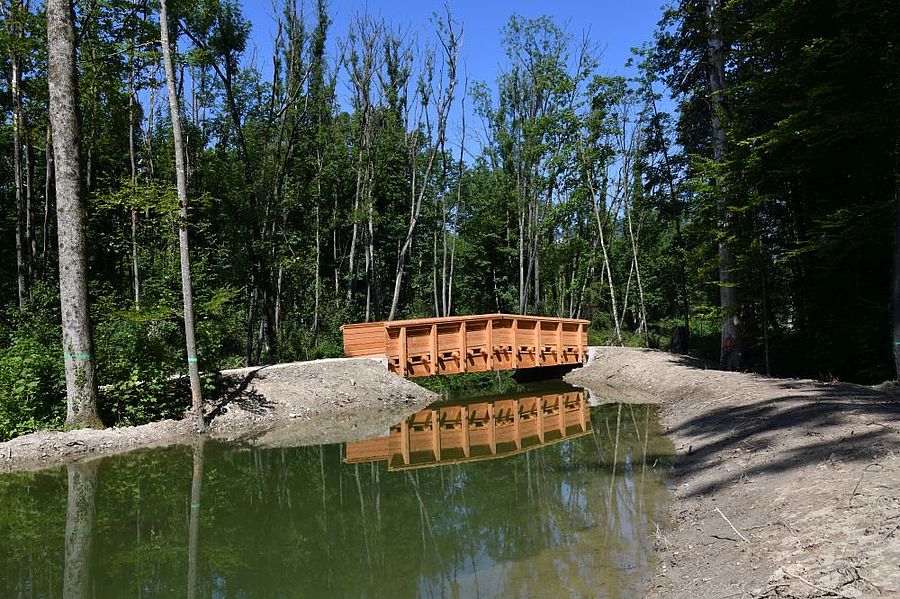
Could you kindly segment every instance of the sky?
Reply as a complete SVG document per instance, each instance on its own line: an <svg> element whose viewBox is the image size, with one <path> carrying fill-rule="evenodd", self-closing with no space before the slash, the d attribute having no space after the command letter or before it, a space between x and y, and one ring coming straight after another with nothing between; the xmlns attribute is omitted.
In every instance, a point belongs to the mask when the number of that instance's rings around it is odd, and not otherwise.
<svg viewBox="0 0 900 599"><path fill-rule="evenodd" d="M656 25L661 17L663 0L555 0L551 2L535 0L449 0L449 5L454 19L462 24L463 34L461 58L470 82L483 81L493 84L505 59L500 30L514 12L530 19L548 14L578 39L586 32L602 51L600 71L608 75L631 75L635 70L624 67L632 48L652 39ZM443 14L445 0L328 0L332 22L329 43L334 57L337 40L346 37L350 20L354 15L367 12L392 24L407 27L421 37L430 38L434 29L430 20L435 12ZM272 74L270 66L275 29L275 11L270 0L243 0L244 15L252 24L250 51L255 50L256 66L266 75ZM306 0L307 10L311 9L312 2Z"/></svg>

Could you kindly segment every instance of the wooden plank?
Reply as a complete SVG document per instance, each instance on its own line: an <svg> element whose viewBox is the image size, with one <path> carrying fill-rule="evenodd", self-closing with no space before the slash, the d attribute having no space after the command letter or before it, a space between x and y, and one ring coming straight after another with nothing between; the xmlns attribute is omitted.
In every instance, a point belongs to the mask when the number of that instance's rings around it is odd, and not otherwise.
<svg viewBox="0 0 900 599"><path fill-rule="evenodd" d="M401 376L406 377L408 372L407 367L407 329L403 325L400 329L399 351Z"/></svg>
<svg viewBox="0 0 900 599"><path fill-rule="evenodd" d="M467 353L467 322L463 319L460 323L459 341L460 361L460 371L464 373L467 371L468 354Z"/></svg>
<svg viewBox="0 0 900 599"><path fill-rule="evenodd" d="M433 451L436 461L440 461L441 457L441 435L439 414L439 410L431 410L431 421L433 440Z"/></svg>
<svg viewBox="0 0 900 599"><path fill-rule="evenodd" d="M400 431L401 437L400 441L401 443L401 453L404 465L408 465L410 462L410 447L409 424L407 417L400 422L401 433Z"/></svg>
<svg viewBox="0 0 900 599"><path fill-rule="evenodd" d="M437 324L432 324L430 332L431 352L430 362L431 374L436 376L438 365L438 347Z"/></svg>
<svg viewBox="0 0 900 599"><path fill-rule="evenodd" d="M513 317L511 328L512 345L513 351L512 362L513 368L518 368L519 362L519 350L517 334L518 324L518 319Z"/></svg>
<svg viewBox="0 0 900 599"><path fill-rule="evenodd" d="M556 363L561 365L564 361L564 350L562 341L563 331L563 321L557 322L556 357Z"/></svg>
<svg viewBox="0 0 900 599"><path fill-rule="evenodd" d="M463 405L461 408L461 420L462 426L461 435L462 447L465 458L470 456L469 432L468 411L468 406Z"/></svg>
<svg viewBox="0 0 900 599"><path fill-rule="evenodd" d="M493 370L494 366L493 330L493 318L488 318L486 326L486 340L487 362L487 370Z"/></svg>
<svg viewBox="0 0 900 599"><path fill-rule="evenodd" d="M544 433L544 422L543 405L543 401L541 397L535 397L536 420L537 434L540 441L543 444L545 436Z"/></svg>
<svg viewBox="0 0 900 599"><path fill-rule="evenodd" d="M578 323L577 328L577 350L578 362L584 364L584 348L582 343L582 339L584 326L582 323Z"/></svg>
<svg viewBox="0 0 900 599"><path fill-rule="evenodd" d="M494 405L492 402L487 404L488 416L488 423L490 435L489 440L490 449L492 454L496 454L497 450L496 443L496 425L494 411Z"/></svg>
<svg viewBox="0 0 900 599"><path fill-rule="evenodd" d="M521 449L522 444L521 441L521 430L520 423L522 411L521 401L517 400L516 399L514 407L514 415L515 437L515 443L517 449Z"/></svg>

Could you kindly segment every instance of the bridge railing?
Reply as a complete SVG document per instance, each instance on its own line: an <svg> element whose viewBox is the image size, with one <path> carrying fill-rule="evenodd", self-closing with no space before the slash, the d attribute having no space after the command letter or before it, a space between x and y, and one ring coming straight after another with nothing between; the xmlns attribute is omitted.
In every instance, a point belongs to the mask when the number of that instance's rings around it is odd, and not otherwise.
<svg viewBox="0 0 900 599"><path fill-rule="evenodd" d="M433 318L343 325L344 351L347 357L385 355L391 371L406 377L581 364L587 359L587 320L502 314Z"/></svg>

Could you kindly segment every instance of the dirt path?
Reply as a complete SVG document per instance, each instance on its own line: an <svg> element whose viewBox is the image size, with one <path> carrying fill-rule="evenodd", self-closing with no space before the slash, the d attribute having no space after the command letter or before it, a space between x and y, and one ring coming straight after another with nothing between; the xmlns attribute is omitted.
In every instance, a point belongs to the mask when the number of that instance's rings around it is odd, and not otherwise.
<svg viewBox="0 0 900 599"><path fill-rule="evenodd" d="M248 443L269 446L293 446L361 439L381 433L404 415L437 400L437 395L411 382L390 373L381 360L360 358L311 361L225 371L221 373L227 384L222 395L205 402L204 410L210 438L224 440L241 440ZM166 420L135 427L112 428L103 430L40 431L0 444L0 473L25 469L39 469L76 460L112 455L142 448L190 442L195 434L192 422L185 420Z"/></svg>
<svg viewBox="0 0 900 599"><path fill-rule="evenodd" d="M807 380L766 378L754 375L707 370L694 361L662 352L617 348L599 348L593 363L566 376L570 382L588 387L605 397L660 403L662 420L677 449L671 529L660 541L660 564L648 596L672 598L725 597L900 597L900 403L894 393L850 384L825 384Z"/></svg>

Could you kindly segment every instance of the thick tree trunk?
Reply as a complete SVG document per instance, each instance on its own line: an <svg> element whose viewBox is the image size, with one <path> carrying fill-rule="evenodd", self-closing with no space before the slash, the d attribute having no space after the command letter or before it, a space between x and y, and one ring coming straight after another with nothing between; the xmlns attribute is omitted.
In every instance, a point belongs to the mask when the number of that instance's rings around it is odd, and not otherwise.
<svg viewBox="0 0 900 599"><path fill-rule="evenodd" d="M67 396L67 426L102 426L97 411L97 392L94 374L95 370L88 299L86 244L84 224L84 196L78 111L79 106L75 46L74 13L71 0L47 0L49 109L54 138L61 313Z"/></svg>
<svg viewBox="0 0 900 599"><path fill-rule="evenodd" d="M184 321L188 368L192 398L192 408L197 428L203 431L204 425L202 410L202 396L196 347L188 232L187 179L184 152L184 148L174 70L168 31L166 0L160 0L160 36L169 100L170 115L173 132L176 172L176 184L180 207L179 240L183 300L184 308Z"/></svg>
<svg viewBox="0 0 900 599"><path fill-rule="evenodd" d="M718 244L719 267L720 303L722 316L720 362L723 367L730 370L740 370L743 366L743 350L742 345L737 282L735 271L736 261L729 237L732 227L731 223L732 219L721 180L715 182L719 199L719 208L723 233ZM707 0L707 14L709 30L708 49L711 110L711 127L713 143L713 160L720 165L725 158L726 142L726 132L723 120L725 112L724 90L725 64L725 52L721 31L721 0Z"/></svg>
<svg viewBox="0 0 900 599"><path fill-rule="evenodd" d="M96 516L96 495L98 484L98 463L94 461L67 465L68 485L64 564L63 595L64 599L88 599L93 596L91 580L92 549Z"/></svg>

